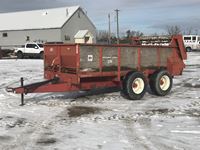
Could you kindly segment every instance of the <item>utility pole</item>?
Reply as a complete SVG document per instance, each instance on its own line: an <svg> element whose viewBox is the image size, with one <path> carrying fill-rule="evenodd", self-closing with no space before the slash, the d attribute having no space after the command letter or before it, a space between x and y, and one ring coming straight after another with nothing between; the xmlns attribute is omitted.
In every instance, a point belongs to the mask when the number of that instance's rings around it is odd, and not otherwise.
<svg viewBox="0 0 200 150"><path fill-rule="evenodd" d="M114 11L116 11L117 23L117 44L119 44L119 11L121 10L117 9Z"/></svg>
<svg viewBox="0 0 200 150"><path fill-rule="evenodd" d="M109 27L108 36L108 43L111 44L111 25L110 22L111 24L110 19L110 14L108 14Z"/></svg>

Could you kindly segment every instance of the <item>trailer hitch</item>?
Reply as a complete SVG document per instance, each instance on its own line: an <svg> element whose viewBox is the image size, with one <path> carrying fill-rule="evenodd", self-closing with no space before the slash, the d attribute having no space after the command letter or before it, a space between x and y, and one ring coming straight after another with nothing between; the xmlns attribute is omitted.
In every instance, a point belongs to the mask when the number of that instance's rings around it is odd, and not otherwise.
<svg viewBox="0 0 200 150"><path fill-rule="evenodd" d="M19 87L14 88L10 87L7 87L6 90L8 92L18 93L21 94L21 102L20 106L23 106L24 104L24 94L32 93L33 90L39 87L50 83L53 84L57 83L59 80L59 78L57 77L55 77L52 79L40 82L30 84L26 85L24 85L24 79L22 76L20 79L21 86Z"/></svg>

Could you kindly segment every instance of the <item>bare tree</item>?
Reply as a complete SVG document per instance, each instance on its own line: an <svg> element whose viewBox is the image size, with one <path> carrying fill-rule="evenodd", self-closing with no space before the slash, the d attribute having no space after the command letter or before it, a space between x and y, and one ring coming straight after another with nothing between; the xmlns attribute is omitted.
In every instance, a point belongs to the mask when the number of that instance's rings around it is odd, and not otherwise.
<svg viewBox="0 0 200 150"><path fill-rule="evenodd" d="M189 35L193 34L198 35L199 30L196 28L196 29L192 27L187 27L189 28L185 28L183 32L184 35Z"/></svg>
<svg viewBox="0 0 200 150"><path fill-rule="evenodd" d="M199 29L195 29L194 33L197 35L199 34Z"/></svg>
<svg viewBox="0 0 200 150"><path fill-rule="evenodd" d="M191 35L193 33L194 29L191 27L184 29L183 34L186 35Z"/></svg>
<svg viewBox="0 0 200 150"><path fill-rule="evenodd" d="M108 42L108 37L109 33L105 30L101 30L97 31L97 41L100 42Z"/></svg>
<svg viewBox="0 0 200 150"><path fill-rule="evenodd" d="M99 43L108 44L109 43L109 32L105 30L98 30L97 33L97 42ZM116 39L115 34L113 33L111 33L111 42L110 40L111 43L115 43Z"/></svg>
<svg viewBox="0 0 200 150"><path fill-rule="evenodd" d="M159 34L155 32L156 33L151 34L151 36L156 36L154 37L159 36Z"/></svg>
<svg viewBox="0 0 200 150"><path fill-rule="evenodd" d="M167 34L171 36L172 35L182 34L181 33L181 27L176 25L172 26L168 26L166 27L167 33Z"/></svg>
<svg viewBox="0 0 200 150"><path fill-rule="evenodd" d="M129 30L126 31L127 38L134 37L134 36L139 37L140 37L144 35L143 32L138 31L134 31L133 29L133 31Z"/></svg>

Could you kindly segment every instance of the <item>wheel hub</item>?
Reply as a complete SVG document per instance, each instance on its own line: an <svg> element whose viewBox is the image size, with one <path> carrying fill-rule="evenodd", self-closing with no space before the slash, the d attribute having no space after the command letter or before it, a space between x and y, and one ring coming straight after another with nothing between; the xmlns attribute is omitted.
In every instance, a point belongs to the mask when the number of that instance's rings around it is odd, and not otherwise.
<svg viewBox="0 0 200 150"><path fill-rule="evenodd" d="M139 78L137 78L133 81L132 85L132 89L134 93L139 94L143 92L145 84L144 83L143 79Z"/></svg>
<svg viewBox="0 0 200 150"><path fill-rule="evenodd" d="M164 91L168 90L168 89L170 86L170 78L166 75L165 75L161 77L160 82L160 88Z"/></svg>

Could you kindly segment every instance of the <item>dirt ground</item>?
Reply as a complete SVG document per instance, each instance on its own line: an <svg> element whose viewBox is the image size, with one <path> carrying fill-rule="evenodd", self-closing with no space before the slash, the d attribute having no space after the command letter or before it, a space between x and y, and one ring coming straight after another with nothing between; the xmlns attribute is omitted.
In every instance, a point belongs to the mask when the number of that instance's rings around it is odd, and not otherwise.
<svg viewBox="0 0 200 150"><path fill-rule="evenodd" d="M8 86L14 86L18 85L20 77L25 77L25 82L29 83L43 80L43 64L42 60L0 60L0 150L44 150L42 149L56 150L142 150L200 150L200 134L200 52L189 52L186 67L182 76L175 77L173 87L171 93L164 97L159 97L151 94L150 89L146 94L142 100L132 101L126 99L122 97L117 89L107 89L93 90L89 92L84 92L35 94L26 95L26 106L20 107L20 96L12 93L7 93L4 89Z"/></svg>

